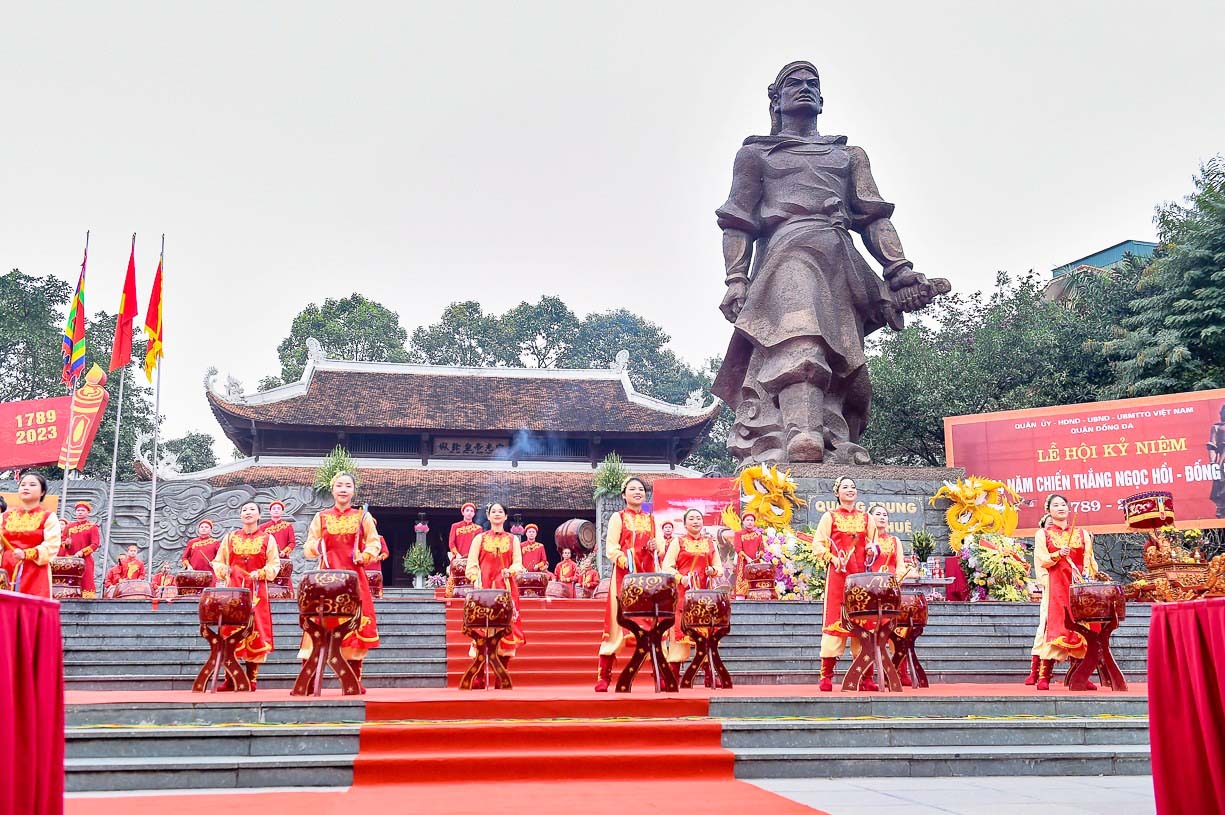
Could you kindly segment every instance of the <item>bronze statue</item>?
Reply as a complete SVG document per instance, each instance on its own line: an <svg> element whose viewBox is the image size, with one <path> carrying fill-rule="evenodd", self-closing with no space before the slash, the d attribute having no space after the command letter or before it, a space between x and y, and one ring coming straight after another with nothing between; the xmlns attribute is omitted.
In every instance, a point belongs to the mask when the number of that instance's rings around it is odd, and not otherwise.
<svg viewBox="0 0 1225 815"><path fill-rule="evenodd" d="M1225 405L1221 405L1219 413L1220 420L1212 425L1207 448L1212 458L1212 462L1218 467L1218 473L1211 486L1210 497L1216 508L1215 514L1218 519L1225 518L1225 471L1225 447Z"/></svg>
<svg viewBox="0 0 1225 815"><path fill-rule="evenodd" d="M862 464L871 459L858 442L867 424L871 392L864 350L864 337L885 325L901 330L904 312L916 311L951 289L946 279L926 280L905 257L890 217L895 207L879 194L864 150L848 145L846 136L820 136L816 123L823 106L818 72L811 63L800 61L785 66L769 89L772 135L748 137L735 158L730 198L716 213L723 235L727 290L720 309L736 328L712 390L736 411L728 449L742 464L827 461ZM883 266L883 279L872 270L853 244L850 230L857 231L870 254Z"/></svg>

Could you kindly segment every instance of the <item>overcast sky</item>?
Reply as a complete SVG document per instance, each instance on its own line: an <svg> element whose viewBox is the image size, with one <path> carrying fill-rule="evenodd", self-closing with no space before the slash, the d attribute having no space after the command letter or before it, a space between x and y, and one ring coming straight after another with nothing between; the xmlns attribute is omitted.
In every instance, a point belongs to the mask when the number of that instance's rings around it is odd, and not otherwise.
<svg viewBox="0 0 1225 815"><path fill-rule="evenodd" d="M260 376L279 372L275 348L304 304L359 291L399 312L406 329L435 320L452 300L476 299L493 312L555 293L580 314L623 306L665 326L678 353L693 362L723 351L731 329L716 310L723 291L722 247L712 211L726 199L733 156L745 135L768 133L766 86L788 60L812 59L821 71L825 104L821 132L845 134L868 151L880 189L898 207L894 220L915 268L966 291L990 285L996 270L1046 270L1128 238L1153 239L1153 205L1185 194L1200 162L1225 148L1225 106L1221 106L1225 21L1222 3L947 3L707 2L689 3L400 3L9 4L0 33L0 267L75 280L85 229L93 229L87 306L115 311L131 232L136 231L142 312L155 267L159 234L166 232L164 411L170 436L194 429L221 436L203 398L201 379L210 364L236 375L252 390Z"/></svg>

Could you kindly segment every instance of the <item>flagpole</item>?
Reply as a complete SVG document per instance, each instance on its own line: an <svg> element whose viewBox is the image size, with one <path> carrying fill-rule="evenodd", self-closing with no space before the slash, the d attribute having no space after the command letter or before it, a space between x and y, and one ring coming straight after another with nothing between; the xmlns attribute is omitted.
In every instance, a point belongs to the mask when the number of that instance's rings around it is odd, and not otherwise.
<svg viewBox="0 0 1225 815"><path fill-rule="evenodd" d="M69 418L65 442L64 471L60 507L60 517L66 511L70 468L72 460L72 443L75 405L76 385L77 381L74 377L69 383L70 405ZM82 277L83 277L87 260L90 235L90 230L86 231L84 258L82 265Z"/></svg>
<svg viewBox="0 0 1225 815"><path fill-rule="evenodd" d="M117 464L119 449L121 420L126 378L127 364L121 369L121 376L116 417L116 427L113 448L112 464L108 496L107 517L105 535L103 539L103 576L107 570L111 540L114 506L114 497L117 475Z"/></svg>
<svg viewBox="0 0 1225 815"><path fill-rule="evenodd" d="M155 392L155 403L153 436L152 477L149 535L148 573L151 581L153 576L154 560L156 499L158 472L158 446L160 426L160 391L162 367L160 356L156 363L157 367L157 380ZM161 239L161 248L159 256L159 271L163 270L165 237L163 232ZM159 290L158 316L160 336L161 306L161 295Z"/></svg>

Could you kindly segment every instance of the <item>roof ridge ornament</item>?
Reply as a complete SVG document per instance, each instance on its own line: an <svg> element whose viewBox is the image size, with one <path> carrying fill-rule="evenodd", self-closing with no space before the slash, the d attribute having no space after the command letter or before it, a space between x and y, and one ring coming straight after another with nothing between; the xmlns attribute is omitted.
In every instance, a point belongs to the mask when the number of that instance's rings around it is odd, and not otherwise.
<svg viewBox="0 0 1225 815"><path fill-rule="evenodd" d="M627 370L630 355L627 349L621 349L616 354L613 362L609 366L613 371L623 372Z"/></svg>
<svg viewBox="0 0 1225 815"><path fill-rule="evenodd" d="M308 337L306 340L307 356L309 360L316 362L320 362L327 359L327 353L319 340L313 337Z"/></svg>

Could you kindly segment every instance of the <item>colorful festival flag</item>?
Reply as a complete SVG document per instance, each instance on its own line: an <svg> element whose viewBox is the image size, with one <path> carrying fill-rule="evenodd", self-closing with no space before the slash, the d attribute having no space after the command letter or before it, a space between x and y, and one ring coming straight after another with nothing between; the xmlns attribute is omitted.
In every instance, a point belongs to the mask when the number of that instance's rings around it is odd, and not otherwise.
<svg viewBox="0 0 1225 815"><path fill-rule="evenodd" d="M146 313L146 319L144 329L147 336L147 347L144 365L144 370L149 381L153 382L153 372L163 355L162 293L163 263L162 257L159 257L159 263L154 280L149 303Z"/></svg>
<svg viewBox="0 0 1225 815"><path fill-rule="evenodd" d="M136 272L134 256L135 234L133 234L131 251L117 316L116 327L109 370L113 372L129 364L132 359L132 332L134 320L138 313L138 308L135 276Z"/></svg>
<svg viewBox="0 0 1225 815"><path fill-rule="evenodd" d="M84 369L84 358L86 353L85 334L86 311L85 306L85 280L88 251L88 237L77 286L69 307L62 340L63 361L62 382L74 388Z"/></svg>

